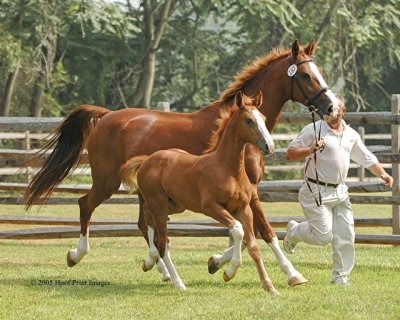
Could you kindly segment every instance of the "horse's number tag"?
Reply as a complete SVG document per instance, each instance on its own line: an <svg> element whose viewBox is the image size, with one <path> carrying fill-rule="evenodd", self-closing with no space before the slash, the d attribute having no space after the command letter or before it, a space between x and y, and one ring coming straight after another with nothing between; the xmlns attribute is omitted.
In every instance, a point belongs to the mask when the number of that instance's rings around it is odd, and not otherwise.
<svg viewBox="0 0 400 320"><path fill-rule="evenodd" d="M297 66L294 64L293 64L288 68L287 73L289 77L293 77L296 74L297 70Z"/></svg>

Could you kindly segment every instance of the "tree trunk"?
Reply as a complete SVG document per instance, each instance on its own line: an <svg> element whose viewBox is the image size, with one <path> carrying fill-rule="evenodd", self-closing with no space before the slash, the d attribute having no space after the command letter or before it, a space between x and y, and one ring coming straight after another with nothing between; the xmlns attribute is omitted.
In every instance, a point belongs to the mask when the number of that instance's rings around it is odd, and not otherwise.
<svg viewBox="0 0 400 320"><path fill-rule="evenodd" d="M15 83L16 80L18 75L20 66L19 59L18 59L15 70L14 71L9 73L6 82L4 92L4 94L1 105L1 111L0 115L5 117L9 116L10 110L11 99L13 94Z"/></svg>
<svg viewBox="0 0 400 320"><path fill-rule="evenodd" d="M143 67L135 91L132 101L133 106L139 106L149 108L151 103L151 95L153 88L155 75L156 53L159 48L159 44L166 27L171 9L172 0L166 0L158 17L155 11L155 7L150 0L143 0L145 29L145 36L147 43L147 49L142 64Z"/></svg>
<svg viewBox="0 0 400 320"><path fill-rule="evenodd" d="M31 116L36 117L42 116L42 99L44 92L45 88L50 86L50 81L51 77L54 67L55 55L57 47L57 38L58 38L56 30L52 30L54 31L47 36L47 45L40 48L42 54L40 60L41 65L41 69L38 74L33 87L33 91L30 106L30 110Z"/></svg>
<svg viewBox="0 0 400 320"><path fill-rule="evenodd" d="M336 11L336 7L338 6L340 0L334 0L331 6L320 25L319 25L318 29L316 33L318 36L317 43L321 42L327 28L329 28L331 22L332 16Z"/></svg>
<svg viewBox="0 0 400 320"><path fill-rule="evenodd" d="M44 90L45 82L45 78L41 73L36 79L33 87L33 91L30 106L30 116L35 117L41 117L42 115L42 108L41 103Z"/></svg>

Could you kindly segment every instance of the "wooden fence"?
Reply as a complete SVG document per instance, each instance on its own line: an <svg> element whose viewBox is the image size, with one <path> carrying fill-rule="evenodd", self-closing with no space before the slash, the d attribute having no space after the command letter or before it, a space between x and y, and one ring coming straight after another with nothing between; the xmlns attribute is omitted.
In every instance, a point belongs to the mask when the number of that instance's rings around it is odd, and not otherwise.
<svg viewBox="0 0 400 320"><path fill-rule="evenodd" d="M400 160L399 150L400 122L400 95L393 95L391 99L391 112L374 112L346 113L346 120L353 125L380 125L391 126L391 145L381 146L369 146L370 150L376 155L381 163L391 165L392 175L395 181L391 195L382 196L377 193L390 191L378 180L366 182L349 182L350 199L353 203L382 204L392 205L392 218L359 218L355 220L356 226L384 226L392 228L392 235L356 235L356 242L365 243L400 244L400 213L399 209L400 201L399 172ZM25 165L26 156L32 154L36 150L29 150L30 136L33 131L49 132L62 118L37 118L13 117L0 119L0 132L23 132L26 137L25 150L7 149L0 150L0 168L21 167ZM0 223L14 224L59 225L67 225L63 227L56 227L0 232L0 238L7 239L58 238L73 237L79 236L78 219L54 219L39 217L34 218L9 216L5 213L0 213ZM259 186L259 193L261 201L272 202L296 202L301 181L262 181ZM170 223L169 228L169 234L173 236L227 236L227 230L211 221L191 221L183 223ZM136 222L132 221L106 220L93 222L93 236L134 236L139 234ZM10 195L13 190L22 193L26 187L26 183L0 183L0 191L4 192L0 199L0 204L21 204L21 197ZM310 122L310 115L306 113L282 113L280 123L304 124ZM55 192L70 193L85 193L91 187L87 185L60 185ZM286 161L284 156L285 150L278 150L271 156L266 159L266 166L270 167ZM58 197L54 196L46 203L50 205L77 203L76 197ZM137 199L129 197L115 197L106 202L116 204L137 203ZM285 226L292 217L270 218L272 226L279 227ZM285 232L278 232L278 237L283 238ZM122 194L127 193L121 188L118 193ZM87 158L83 157L82 162L87 164ZM40 166L40 162L32 165ZM43 138L43 134L38 137Z"/></svg>

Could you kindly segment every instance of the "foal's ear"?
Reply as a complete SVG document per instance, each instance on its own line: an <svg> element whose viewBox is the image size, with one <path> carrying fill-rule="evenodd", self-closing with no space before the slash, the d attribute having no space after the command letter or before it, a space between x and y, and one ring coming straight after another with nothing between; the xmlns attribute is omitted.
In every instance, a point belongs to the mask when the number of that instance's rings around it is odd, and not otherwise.
<svg viewBox="0 0 400 320"><path fill-rule="evenodd" d="M243 104L242 105L243 95L242 91L238 91L235 96L235 104L239 109L242 108Z"/></svg>
<svg viewBox="0 0 400 320"><path fill-rule="evenodd" d="M304 50L305 52L308 56L312 56L316 48L316 44L317 45L315 40L314 38Z"/></svg>
<svg viewBox="0 0 400 320"><path fill-rule="evenodd" d="M292 47L292 55L295 60L296 60L300 50L300 46L297 39L293 42Z"/></svg>
<svg viewBox="0 0 400 320"><path fill-rule="evenodd" d="M260 90L257 95L253 98L254 103L253 103L256 108L259 109L263 102L263 95L261 90Z"/></svg>

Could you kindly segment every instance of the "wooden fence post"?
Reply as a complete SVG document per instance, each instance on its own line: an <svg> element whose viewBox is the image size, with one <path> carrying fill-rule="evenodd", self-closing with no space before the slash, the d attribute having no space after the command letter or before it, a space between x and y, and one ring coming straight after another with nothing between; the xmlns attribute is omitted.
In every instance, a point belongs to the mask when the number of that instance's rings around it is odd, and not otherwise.
<svg viewBox="0 0 400 320"><path fill-rule="evenodd" d="M396 199L400 198L400 164L396 163L392 163L392 175L394 179L394 184L392 190L392 197ZM392 124L391 128L392 138L392 153L397 155L400 151L400 140L399 142L400 134L400 125L396 124ZM393 234L400 234L400 212L399 205L392 205L392 222ZM391 107L393 115L400 115L400 95L396 94L397 95L392 95L391 100Z"/></svg>
<svg viewBox="0 0 400 320"><path fill-rule="evenodd" d="M25 131L25 140L24 142L25 146L25 150L30 150L31 148L31 142L30 135L30 131ZM27 183L30 183L31 179L31 169L28 165L25 170L25 178Z"/></svg>
<svg viewBox="0 0 400 320"><path fill-rule="evenodd" d="M365 168L362 166L360 166L357 171L358 171L358 175L359 181L364 181L365 179ZM365 145L365 128L363 127L358 127L358 132L360 135L361 139Z"/></svg>
<svg viewBox="0 0 400 320"><path fill-rule="evenodd" d="M157 106L159 110L166 112L170 112L170 106L169 102L159 102Z"/></svg>

